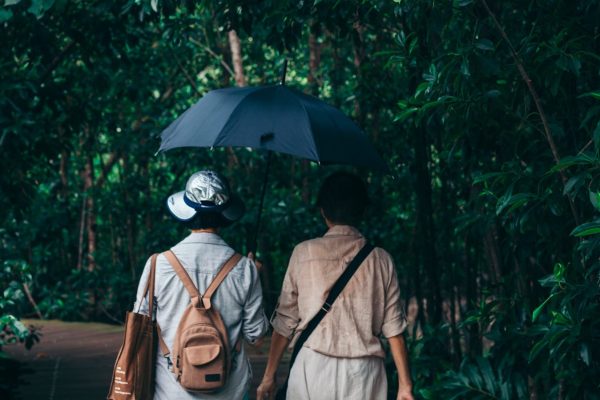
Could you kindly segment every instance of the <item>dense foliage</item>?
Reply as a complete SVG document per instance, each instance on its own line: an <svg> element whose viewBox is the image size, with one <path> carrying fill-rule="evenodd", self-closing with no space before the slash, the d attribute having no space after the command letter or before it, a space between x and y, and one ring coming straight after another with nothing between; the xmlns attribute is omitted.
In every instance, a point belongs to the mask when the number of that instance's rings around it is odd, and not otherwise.
<svg viewBox="0 0 600 400"><path fill-rule="evenodd" d="M353 117L363 127L392 170L394 177L360 171L369 181L372 205L362 231L394 256L412 319L410 349L415 390L420 398L479 399L600 399L600 180L600 3L596 1L510 1L460 0L440 2L418 0L276 1L249 2L216 0L208 2L149 0L70 2L63 0L6 0L0 8L0 150L5 166L0 178L0 231L3 293L0 314L119 321L130 305L145 258L176 243L186 233L164 213L165 196L182 188L188 175L201 166L222 170L245 200L249 211L242 222L222 232L227 241L243 252L253 234L266 155L244 149L182 149L155 156L161 130L210 89L228 86L277 82L284 57L289 58L288 84L325 99ZM319 181L333 169L282 155L274 157L258 249L266 264L263 283L269 308L274 304L291 249L297 242L325 231L313 204ZM236 58L235 37L241 45L241 59ZM19 334L20 325L2 329Z"/></svg>

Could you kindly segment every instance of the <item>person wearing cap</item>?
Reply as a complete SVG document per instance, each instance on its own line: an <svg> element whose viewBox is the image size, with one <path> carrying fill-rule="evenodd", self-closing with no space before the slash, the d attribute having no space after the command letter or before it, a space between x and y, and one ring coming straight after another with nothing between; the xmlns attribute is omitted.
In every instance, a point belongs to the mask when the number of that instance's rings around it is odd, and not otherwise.
<svg viewBox="0 0 600 400"><path fill-rule="evenodd" d="M380 336L387 337L398 374L399 385L396 400L413 400L411 379L409 374L406 348L403 336L407 323L400 300L398 280L392 258L384 249L376 247L364 260L302 347L291 368L286 395L288 400L307 399L314 400L387 399L387 383L384 361L385 355ZM278 304L271 320L273 331L267 366L257 393L258 400L273 399L276 387L274 377L283 352L290 343L292 348L310 320L319 312L335 282L367 241L355 227L360 222L368 201L366 186L358 176L345 172L337 172L326 178L320 190L317 203L328 229L324 236L300 243L294 248L284 279Z"/></svg>
<svg viewBox="0 0 600 400"><path fill-rule="evenodd" d="M191 234L171 248L200 292L204 293L222 265L234 254L234 250L218 235L220 229L230 225L241 218L244 213L244 204L230 189L226 180L216 172L207 170L194 173L188 180L184 191L173 194L167 200L167 208L174 218L191 230ZM217 393L207 394L188 392L179 385L170 369L170 361L158 351L157 356L154 399L190 399L239 400L248 398L251 375L250 365L243 346L238 346L243 339L254 345L267 333L268 324L262 305L262 290L256 265L252 259L243 256L218 288L212 299L226 326L233 353L231 373L225 387ZM163 338L168 348L172 348L176 331L183 312L190 300L187 291L163 254L157 257L155 291L156 317ZM136 308L141 303L141 312L148 314L148 301L144 294L145 285L150 267L150 258L146 264L138 286Z"/></svg>

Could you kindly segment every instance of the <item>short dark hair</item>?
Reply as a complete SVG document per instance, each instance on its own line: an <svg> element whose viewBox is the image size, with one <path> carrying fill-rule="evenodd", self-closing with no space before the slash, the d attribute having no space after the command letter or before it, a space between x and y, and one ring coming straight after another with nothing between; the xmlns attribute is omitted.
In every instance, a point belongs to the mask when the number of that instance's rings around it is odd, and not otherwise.
<svg viewBox="0 0 600 400"><path fill-rule="evenodd" d="M185 226L189 229L193 230L225 227L231 224L219 213L215 212L206 212L202 213L198 212L193 218L188 221L183 222Z"/></svg>
<svg viewBox="0 0 600 400"><path fill-rule="evenodd" d="M349 172L340 171L332 174L325 179L320 189L317 200L316 205L322 209L325 216L328 220L336 224L355 225L361 221L364 212L368 203L368 198L366 185L361 178Z"/></svg>

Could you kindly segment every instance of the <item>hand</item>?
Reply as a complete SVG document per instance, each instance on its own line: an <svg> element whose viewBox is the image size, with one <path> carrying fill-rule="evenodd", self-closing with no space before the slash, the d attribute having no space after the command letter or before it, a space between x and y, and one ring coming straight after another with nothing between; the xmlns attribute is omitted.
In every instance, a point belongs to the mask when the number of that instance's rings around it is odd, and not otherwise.
<svg viewBox="0 0 600 400"><path fill-rule="evenodd" d="M398 400L414 400L414 398L412 394L412 390L409 388L401 388L398 390L397 399Z"/></svg>
<svg viewBox="0 0 600 400"><path fill-rule="evenodd" d="M274 398L275 394L276 386L273 378L267 378L263 377L263 379L261 383L257 389L257 400L266 400L264 399L270 400Z"/></svg>
<svg viewBox="0 0 600 400"><path fill-rule="evenodd" d="M253 252L249 252L247 256L250 260L254 261L255 264L259 272L261 271L263 267L263 263L261 261L257 260L254 253Z"/></svg>

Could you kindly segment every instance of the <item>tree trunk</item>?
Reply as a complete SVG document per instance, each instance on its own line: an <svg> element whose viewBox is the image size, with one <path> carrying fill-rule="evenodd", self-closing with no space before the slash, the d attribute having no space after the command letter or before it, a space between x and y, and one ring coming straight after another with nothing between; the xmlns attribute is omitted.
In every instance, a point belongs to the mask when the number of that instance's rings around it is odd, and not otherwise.
<svg viewBox="0 0 600 400"><path fill-rule="evenodd" d="M417 245L424 270L429 278L429 285L430 291L426 294L427 302L427 314L429 322L436 325L442 320L441 313L441 293L439 279L439 271L436 248L436 237L434 228L432 198L431 178L428 166L429 159L427 150L428 146L427 133L426 128L422 128L415 133L414 141L416 180L415 187L417 204L416 203L417 217Z"/></svg>
<svg viewBox="0 0 600 400"><path fill-rule="evenodd" d="M77 270L81 270L83 265L83 243L85 227L85 223L86 219L85 220L87 202L86 199L86 193L84 192L82 197L83 197L81 209L80 224L79 234L78 247Z"/></svg>
<svg viewBox="0 0 600 400"><path fill-rule="evenodd" d="M241 45L240 40L235 30L231 30L228 32L228 36L231 54L232 62L234 68L236 85L240 87L244 87L248 85L243 71L243 67L241 49Z"/></svg>
<svg viewBox="0 0 600 400"><path fill-rule="evenodd" d="M362 86L363 82L362 75L362 66L366 54L364 46L363 35L365 29L359 20L358 16L357 16L353 26L353 37L354 65L356 69L357 85L357 91L354 103L354 114L359 126L364 126L365 114L364 106L362 100L363 96L362 93Z"/></svg>
<svg viewBox="0 0 600 400"><path fill-rule="evenodd" d="M341 80L341 76L343 67L339 53L338 42L335 34L330 32L328 33L332 55L333 69L330 74L330 78L332 90L333 105L339 109L341 102L339 91L340 84Z"/></svg>
<svg viewBox="0 0 600 400"><path fill-rule="evenodd" d="M308 40L309 56L309 63L308 86L310 94L317 97L319 93L319 83L317 77L320 66L321 54L321 47L318 41L318 37L319 27L318 23L314 23L311 27ZM309 204L311 196L309 179L310 161L304 159L301 161L302 181L302 199L305 204Z"/></svg>
<svg viewBox="0 0 600 400"><path fill-rule="evenodd" d="M129 267L132 279L136 279L136 259L134 247L135 239L135 219L130 212L127 212L125 219L125 232L127 239L127 251ZM129 165L128 158L124 156L122 166L119 170L120 185L121 189L124 208L127 210L131 209L132 205L130 194L126 187L127 183L125 178L129 173Z"/></svg>
<svg viewBox="0 0 600 400"><path fill-rule="evenodd" d="M426 323L424 302L421 284L420 252L418 243L420 239L417 235L417 228L415 227L412 232L412 238L410 247L415 255L415 261L412 265L411 277L413 278L412 285L416 299L417 308L415 318L415 326L413 334L414 338L418 327L424 329Z"/></svg>
<svg viewBox="0 0 600 400"><path fill-rule="evenodd" d="M91 191L93 184L93 165L91 156L88 156L83 173L84 187L84 192L87 194L86 199L86 218L87 240L87 247L88 271L94 271L96 267L95 257L96 245L96 218L94 210L94 200Z"/></svg>
<svg viewBox="0 0 600 400"><path fill-rule="evenodd" d="M319 90L318 73L320 65L321 51L321 46L318 42L318 38L317 34L319 30L319 26L316 22L311 28L308 40L309 56L309 63L308 86L310 93L314 96L318 96Z"/></svg>
<svg viewBox="0 0 600 400"><path fill-rule="evenodd" d="M471 239L469 234L466 233L464 241L464 258L466 273L465 285L466 301L467 305L478 304L477 287L477 268L471 255ZM477 324L472 324L466 329L468 330L467 353L473 356L479 356L481 353L481 348L482 346L479 333L479 328Z"/></svg>
<svg viewBox="0 0 600 400"><path fill-rule="evenodd" d="M498 241L497 234L497 230L495 222L487 231L483 239L484 248L490 269L490 274L493 278L493 286L497 287L500 294L502 290L501 286L502 274L502 270L500 262Z"/></svg>
<svg viewBox="0 0 600 400"><path fill-rule="evenodd" d="M236 86L241 87L247 86L247 81L243 71L243 63L241 51L241 42L235 30L230 30L228 33L229 49L231 54L231 58L235 75ZM239 165L239 161L232 148L230 146L226 149L228 157L228 170L231 174Z"/></svg>

